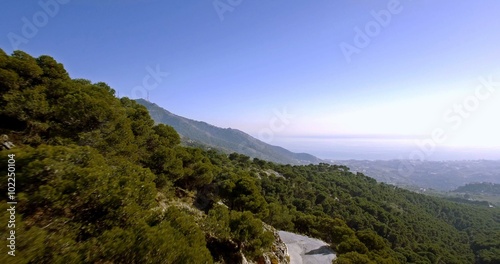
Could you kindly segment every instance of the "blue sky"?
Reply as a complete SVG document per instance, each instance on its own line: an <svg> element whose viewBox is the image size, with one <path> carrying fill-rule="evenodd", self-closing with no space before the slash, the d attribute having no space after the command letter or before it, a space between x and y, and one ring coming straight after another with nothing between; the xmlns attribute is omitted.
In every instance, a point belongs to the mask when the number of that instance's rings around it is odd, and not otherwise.
<svg viewBox="0 0 500 264"><path fill-rule="evenodd" d="M442 129L447 139L437 144L452 147L474 147L500 146L498 118L500 111L500 85L489 90L485 86L479 91L482 99L477 99L476 88L483 85L479 78L500 82L500 21L498 1L373 1L363 0L271 1L229 0L212 1L108 0L65 0L17 1L3 1L0 13L0 47L10 54L16 47L35 56L48 54L64 64L72 77L106 82L122 96L138 97L146 92L143 80L147 79L149 97L151 101L177 114L223 127L237 128L268 142L292 147L290 138L308 137L321 138L355 137L370 138L429 138L434 130ZM370 42L361 48L356 46L357 27ZM373 13L390 14L391 18L384 26L374 17ZM347 58L341 46L350 45L358 50ZM36 28L36 34L26 34L26 21ZM453 107L468 104L467 112L461 114ZM13 35L24 40L13 45ZM290 116L285 120L279 118L284 111ZM227 12L218 11L214 4L220 8L229 8ZM161 75L151 76L150 71L160 71Z"/></svg>

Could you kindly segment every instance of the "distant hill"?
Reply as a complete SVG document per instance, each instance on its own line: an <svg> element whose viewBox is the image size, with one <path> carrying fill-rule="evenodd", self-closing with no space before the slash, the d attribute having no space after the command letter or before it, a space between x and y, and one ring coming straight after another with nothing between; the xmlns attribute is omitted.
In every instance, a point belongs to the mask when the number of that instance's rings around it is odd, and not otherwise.
<svg viewBox="0 0 500 264"><path fill-rule="evenodd" d="M0 211L10 211L11 223L0 225L0 235L4 241L12 241L0 256L0 263L23 263L265 263L291 264L298 251L306 263L331 263L329 245L337 257L334 263L438 263L471 264L500 263L500 210L496 205L480 202L471 195L457 194L453 202L437 197L423 195L378 182L360 173L351 173L347 167L323 163L309 166L292 166L259 160L249 160L245 155L226 155L179 145L181 139L172 127L154 123L146 108L127 98L116 98L114 90L103 82L94 83L84 79L71 79L62 65L49 56L32 57L21 51L14 51L10 57L0 49L0 89L4 95L0 99L0 135L5 134L10 142L0 154L4 161L0 163L0 190L8 190L13 194L0 195ZM222 131L206 124L176 117L179 125L199 132L215 142L220 133L234 140L247 134L230 130ZM278 229L320 239L325 242L305 249L284 237L280 239ZM167 119L175 116L156 107L154 115L165 114ZM0 215L0 222L7 222L9 213ZM490 164L492 173L500 170ZM482 172L468 164L472 171Z"/></svg>
<svg viewBox="0 0 500 264"><path fill-rule="evenodd" d="M360 172L379 181L392 184L403 187L410 187L429 188L441 191L451 191L463 185L476 182L488 182L500 184L500 160L472 160L450 161L413 161L391 160L386 161L382 160L371 161L367 160L351 160L333 161L332 159L331 163L344 165L348 167L353 171Z"/></svg>
<svg viewBox="0 0 500 264"><path fill-rule="evenodd" d="M466 184L465 186L461 186L452 192L464 193L481 194L496 195L496 196L500 195L500 184L491 183L485 182L481 183L474 183Z"/></svg>
<svg viewBox="0 0 500 264"><path fill-rule="evenodd" d="M316 164L322 162L322 160L312 155L305 153L295 153L281 147L270 145L255 138L239 130L235 129L217 127L204 122L192 120L187 118L176 115L155 104L142 99L137 99L136 102L145 106L156 123L162 123L172 126L181 136L185 141L196 144L200 144L219 149L227 153L231 153L235 152L255 158L285 164Z"/></svg>

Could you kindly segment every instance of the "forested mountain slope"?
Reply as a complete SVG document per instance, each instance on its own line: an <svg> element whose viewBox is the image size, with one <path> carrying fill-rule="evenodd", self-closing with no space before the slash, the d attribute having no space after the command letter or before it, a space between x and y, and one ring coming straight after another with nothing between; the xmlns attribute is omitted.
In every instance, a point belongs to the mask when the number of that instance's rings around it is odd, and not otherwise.
<svg viewBox="0 0 500 264"><path fill-rule="evenodd" d="M179 136L172 127L154 122L146 108L127 98L116 99L113 89L105 84L70 78L63 66L47 55L36 58L18 50L9 56L0 49L0 133L7 135L15 147L0 152L0 189L7 190L7 178L14 178L16 191L14 199L3 190L0 197L0 222L8 223L7 202L15 200L16 238L15 257L8 255L9 248L4 245L0 252L0 263L240 263L243 253L249 260L262 262L266 258L273 263L287 263L286 258L274 253L276 240L270 227L262 222L279 229L305 234L326 241L337 253L336 263L500 263L500 211L495 208L478 208L418 194L375 181L361 174L353 174L347 167L325 164L298 166L278 164L234 153L229 155L215 151L181 146ZM5 223L0 228L0 239L6 243L11 230ZM15 175L7 176L9 156L15 159Z"/></svg>
<svg viewBox="0 0 500 264"><path fill-rule="evenodd" d="M493 195L500 196L500 184L488 183L487 182L479 183L475 182L477 183L470 183L460 187L454 190L453 192L458 192L474 194L488 194Z"/></svg>
<svg viewBox="0 0 500 264"><path fill-rule="evenodd" d="M155 104L142 99L138 99L135 101L146 107L155 122L172 126L181 136L205 145L219 149L227 153L231 153L235 152L249 156L253 158L257 158L278 163L299 165L302 164L317 164L322 161L315 156L305 153L294 153L278 146L270 145L255 138L237 129L225 128L227 129L217 127L204 122L192 120L187 118L176 115L166 110Z"/></svg>

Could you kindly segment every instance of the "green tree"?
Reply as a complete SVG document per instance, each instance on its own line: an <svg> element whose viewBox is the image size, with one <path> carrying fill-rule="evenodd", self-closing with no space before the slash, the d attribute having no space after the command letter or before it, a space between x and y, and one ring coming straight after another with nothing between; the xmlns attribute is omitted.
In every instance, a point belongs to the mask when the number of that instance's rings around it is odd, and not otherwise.
<svg viewBox="0 0 500 264"><path fill-rule="evenodd" d="M247 211L243 212L232 211L230 215L230 222L229 224L231 232L231 236L237 243L239 248L243 249L246 254L252 258L254 258L262 254L263 251L269 248L274 240L274 237L272 233L264 230L262 222L254 217L251 212Z"/></svg>
<svg viewBox="0 0 500 264"><path fill-rule="evenodd" d="M342 254L350 252L356 252L361 254L365 254L369 251L367 247L360 241L356 238L352 237L340 243L337 247L337 252L341 254Z"/></svg>
<svg viewBox="0 0 500 264"><path fill-rule="evenodd" d="M375 250L379 250L383 249L387 246L386 245L383 239L374 232L370 230L364 230L356 232L356 236L370 251Z"/></svg>
<svg viewBox="0 0 500 264"><path fill-rule="evenodd" d="M336 264L376 264L376 262L370 260L368 256L357 252L348 252L348 253L341 255L335 260L331 263Z"/></svg>
<svg viewBox="0 0 500 264"><path fill-rule="evenodd" d="M222 205L216 204L213 208L209 210L207 219L206 224L207 231L212 234L219 239L226 240L230 239L230 232L231 230L229 226L230 220L230 211L226 207Z"/></svg>
<svg viewBox="0 0 500 264"><path fill-rule="evenodd" d="M258 214L263 217L267 216L268 212L267 208L267 204L260 192L260 189L253 178L248 175L242 175L234 184L234 188L232 188L230 196L230 207L235 210L242 211L248 210L254 213Z"/></svg>

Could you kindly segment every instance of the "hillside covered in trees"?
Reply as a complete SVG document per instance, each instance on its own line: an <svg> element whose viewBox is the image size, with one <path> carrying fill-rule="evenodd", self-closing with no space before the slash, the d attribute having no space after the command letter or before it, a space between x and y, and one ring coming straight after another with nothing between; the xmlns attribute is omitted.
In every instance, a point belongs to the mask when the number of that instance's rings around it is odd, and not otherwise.
<svg viewBox="0 0 500 264"><path fill-rule="evenodd" d="M500 184L488 183L484 182L482 183L473 183L467 184L464 186L462 186L453 191L453 192L477 194L489 194L493 195L500 196Z"/></svg>
<svg viewBox="0 0 500 264"><path fill-rule="evenodd" d="M279 163L298 165L317 164L323 161L312 155L305 153L294 153L281 147L270 145L255 138L237 129L225 128L221 128L199 121L197 121L175 115L155 104L142 99L137 99L136 102L146 107L155 122L165 124L173 127L181 135L181 140L188 141L188 145L194 145L198 144L199 147L216 148L228 154L235 152L246 155L252 158L256 158Z"/></svg>
<svg viewBox="0 0 500 264"><path fill-rule="evenodd" d="M267 225L283 230L309 235L326 241L338 254L337 263L500 263L500 210L496 208L481 208L418 194L376 181L359 173L354 174L345 166L323 164L299 166L278 164L234 153L229 155L215 151L181 146L179 136L172 127L154 123L146 108L127 98L117 98L113 89L104 83L70 78L64 67L49 56L33 57L21 51L8 55L0 49L0 134L6 134L15 147L0 152L1 190L7 190L7 155L15 156L16 210L16 257L8 256L5 244L1 248L0 263L236 263L241 252L249 259L257 261L273 249L274 236ZM0 221L7 224L9 218L6 191L2 191ZM7 241L9 227L2 223L0 229L2 241ZM283 260L271 257L271 263L287 263Z"/></svg>

